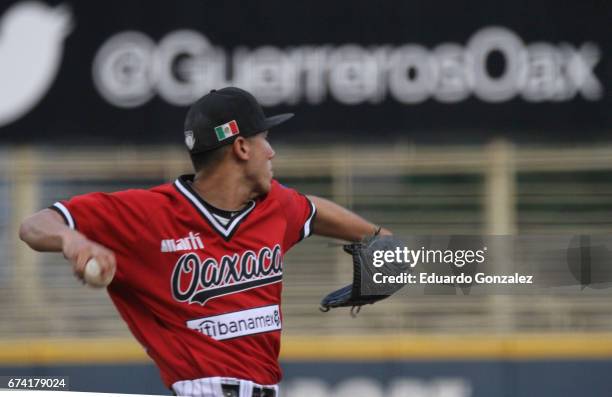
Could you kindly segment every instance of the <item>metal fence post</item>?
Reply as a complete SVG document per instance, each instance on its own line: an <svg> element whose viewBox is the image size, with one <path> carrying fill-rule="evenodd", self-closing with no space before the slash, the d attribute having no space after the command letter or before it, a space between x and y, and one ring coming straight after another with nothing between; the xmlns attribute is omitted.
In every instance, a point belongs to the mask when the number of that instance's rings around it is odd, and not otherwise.
<svg viewBox="0 0 612 397"><path fill-rule="evenodd" d="M492 142L487 148L488 166L485 172L485 234L490 237L487 243L489 250L489 259L495 274L504 274L509 270L507 264L511 259L512 251L506 241L502 241L503 236L515 235L517 229L516 220L516 174L514 160L514 148L511 143L500 139ZM491 309L490 314L495 330L502 332L512 331L515 325L513 303L513 297L506 295L492 295L489 301Z"/></svg>
<svg viewBox="0 0 612 397"><path fill-rule="evenodd" d="M491 235L510 235L516 233L516 173L514 163L514 148L512 144L504 140L495 140L487 147L488 155L488 167L485 173L485 216L486 234Z"/></svg>
<svg viewBox="0 0 612 397"><path fill-rule="evenodd" d="M23 147L13 151L11 165L12 170L9 177L11 188L11 201L13 208L10 219L10 239L13 250L13 270L12 287L15 299L14 304L21 309L22 315L43 320L36 323L44 326L48 326L52 317L46 304L41 283L41 276L37 264L38 255L19 239L18 234L19 227L22 220L36 211L39 205L39 183L36 172L37 153L30 147Z"/></svg>

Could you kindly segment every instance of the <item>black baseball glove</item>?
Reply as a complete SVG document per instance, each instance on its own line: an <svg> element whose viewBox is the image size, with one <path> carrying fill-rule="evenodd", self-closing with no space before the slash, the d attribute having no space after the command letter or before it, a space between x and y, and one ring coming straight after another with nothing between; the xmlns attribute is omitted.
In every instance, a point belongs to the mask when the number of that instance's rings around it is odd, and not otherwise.
<svg viewBox="0 0 612 397"><path fill-rule="evenodd" d="M404 243L394 236L382 236L375 234L358 243L349 244L343 246L345 252L351 255L353 260L353 280L352 284L331 293L323 298L320 305L320 310L326 312L333 308L344 307L351 307L351 315L355 315L363 305L372 304L388 297L403 287L405 284L376 284L372 282L374 273L381 273L385 275L395 275L410 270L408 264L393 262L385 262L384 266L378 268L373 266L374 251L395 251L396 247L402 247ZM367 283L367 293L362 292L365 283Z"/></svg>

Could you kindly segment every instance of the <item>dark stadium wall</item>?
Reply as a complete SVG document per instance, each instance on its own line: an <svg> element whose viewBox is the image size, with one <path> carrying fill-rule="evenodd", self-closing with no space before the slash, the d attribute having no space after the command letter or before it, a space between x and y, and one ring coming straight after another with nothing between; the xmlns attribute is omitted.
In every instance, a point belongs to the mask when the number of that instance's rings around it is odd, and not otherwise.
<svg viewBox="0 0 612 397"><path fill-rule="evenodd" d="M487 397L491 396L508 397L609 396L610 386L609 375L612 370L612 360L583 360L498 361L494 360L374 361L287 361L283 362L285 378L281 385L281 391L285 397L298 396L322 397L331 395L341 397L370 397L394 395L409 395L413 397L431 397L443 395L447 397ZM0 366L0 373L7 376L56 376L69 377L70 391L114 393L171 395L161 382L156 368L151 364L117 364L104 364L10 367Z"/></svg>

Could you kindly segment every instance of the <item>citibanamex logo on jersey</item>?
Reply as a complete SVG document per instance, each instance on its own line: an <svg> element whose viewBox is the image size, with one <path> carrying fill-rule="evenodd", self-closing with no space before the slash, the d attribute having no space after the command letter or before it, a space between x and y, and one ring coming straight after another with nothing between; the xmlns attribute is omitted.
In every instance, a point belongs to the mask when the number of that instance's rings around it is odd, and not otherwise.
<svg viewBox="0 0 612 397"><path fill-rule="evenodd" d="M235 293L281 281L283 266L281 247L277 244L273 248L263 247L257 253L251 250L244 251L242 254L224 255L219 260L209 257L203 259L193 252L182 255L178 260L173 269L171 281L171 288L174 299L180 302L197 303L205 305L208 300L221 296Z"/></svg>
<svg viewBox="0 0 612 397"><path fill-rule="evenodd" d="M203 334L217 340L223 340L266 332L277 331L282 329L282 325L279 305L270 305L212 316L190 320L186 322L187 327Z"/></svg>

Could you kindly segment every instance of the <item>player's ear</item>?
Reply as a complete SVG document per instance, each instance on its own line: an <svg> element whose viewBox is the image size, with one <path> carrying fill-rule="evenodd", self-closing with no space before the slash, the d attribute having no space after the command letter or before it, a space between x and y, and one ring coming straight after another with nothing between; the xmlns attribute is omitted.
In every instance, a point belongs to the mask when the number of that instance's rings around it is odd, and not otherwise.
<svg viewBox="0 0 612 397"><path fill-rule="evenodd" d="M250 157L250 144L248 140L243 137L239 136L235 140L232 145L232 149L235 155L240 159L247 161Z"/></svg>

